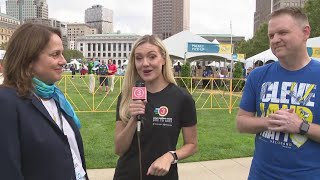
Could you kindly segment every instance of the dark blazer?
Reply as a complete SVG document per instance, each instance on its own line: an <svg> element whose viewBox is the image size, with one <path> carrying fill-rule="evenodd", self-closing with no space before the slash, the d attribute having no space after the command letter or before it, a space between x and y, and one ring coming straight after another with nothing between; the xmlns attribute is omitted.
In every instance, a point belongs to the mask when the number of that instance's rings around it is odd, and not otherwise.
<svg viewBox="0 0 320 180"><path fill-rule="evenodd" d="M74 166L71 152L67 137L63 133L56 124L39 99L33 95L29 97L25 98L18 97L15 89L0 86L0 173L0 179L13 180L75 180ZM84 169L86 169L83 146L80 133L74 121L68 115L63 114L71 126L75 134Z"/></svg>

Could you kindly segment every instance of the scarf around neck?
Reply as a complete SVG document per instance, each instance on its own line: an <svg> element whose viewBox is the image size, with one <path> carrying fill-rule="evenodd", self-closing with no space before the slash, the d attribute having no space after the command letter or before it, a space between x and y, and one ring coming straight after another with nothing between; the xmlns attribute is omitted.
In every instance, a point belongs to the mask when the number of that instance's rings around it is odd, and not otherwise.
<svg viewBox="0 0 320 180"><path fill-rule="evenodd" d="M54 85L49 85L36 78L33 78L32 80L34 87L34 93L41 98L48 99L49 99L53 98L58 104L61 109L69 116L73 119L79 129L81 128L80 121L71 105L60 90L53 84Z"/></svg>

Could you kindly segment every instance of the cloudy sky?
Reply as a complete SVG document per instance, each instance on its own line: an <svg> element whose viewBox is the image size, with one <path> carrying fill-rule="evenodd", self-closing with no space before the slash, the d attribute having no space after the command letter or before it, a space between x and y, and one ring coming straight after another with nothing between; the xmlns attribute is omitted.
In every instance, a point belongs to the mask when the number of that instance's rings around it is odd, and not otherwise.
<svg viewBox="0 0 320 180"><path fill-rule="evenodd" d="M253 37L253 20L255 8L255 0L190 0L190 31L196 34L204 34L208 33L215 34L230 34L231 30L230 25L230 21L232 24L232 34L240 36L245 36L247 39ZM49 8L49 17L59 19L57 20L68 22L84 22L84 14L85 10L93 5L99 4L114 11L114 31L119 30L122 32L128 32L140 34L151 34L152 30L152 0L47 0ZM5 0L0 0L1 12L5 12Z"/></svg>

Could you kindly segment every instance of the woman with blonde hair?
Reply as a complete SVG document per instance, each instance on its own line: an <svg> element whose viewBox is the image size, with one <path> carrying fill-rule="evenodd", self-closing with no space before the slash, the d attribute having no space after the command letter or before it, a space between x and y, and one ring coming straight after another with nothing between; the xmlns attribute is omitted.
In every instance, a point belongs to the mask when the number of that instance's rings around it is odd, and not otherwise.
<svg viewBox="0 0 320 180"><path fill-rule="evenodd" d="M119 96L117 108L115 136L115 153L120 156L115 172L114 180L128 180L135 179L152 180L156 179L171 180L178 180L177 161L189 157L197 151L197 135L196 124L197 122L195 104L190 94L185 90L177 86L172 71L172 64L168 52L160 39L152 35L145 35L138 40L133 47L124 79L121 96ZM147 100L139 100L133 101L131 98L132 92L132 88L138 80L144 81L147 91ZM140 134L136 132L137 124L137 115L144 115ZM175 149L181 128L184 142L180 149Z"/></svg>

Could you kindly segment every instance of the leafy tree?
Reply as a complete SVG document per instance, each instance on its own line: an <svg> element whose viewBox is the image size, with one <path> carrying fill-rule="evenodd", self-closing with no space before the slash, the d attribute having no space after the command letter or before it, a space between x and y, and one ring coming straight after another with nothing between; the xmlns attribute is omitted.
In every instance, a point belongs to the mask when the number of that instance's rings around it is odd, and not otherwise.
<svg viewBox="0 0 320 180"><path fill-rule="evenodd" d="M9 42L3 42L2 44L1 42L0 49L5 50L7 49L8 43Z"/></svg>
<svg viewBox="0 0 320 180"><path fill-rule="evenodd" d="M70 59L82 59L84 58L82 53L80 51L76 50L71 50L67 49L69 50L64 50L63 54L65 58L68 63L72 60Z"/></svg>
<svg viewBox="0 0 320 180"><path fill-rule="evenodd" d="M243 64L240 62L239 62L235 64L233 75L234 78L243 78ZM243 87L243 83L240 82L243 80L232 80L232 84L234 91L240 91L242 88ZM236 87L234 90L235 85Z"/></svg>
<svg viewBox="0 0 320 180"><path fill-rule="evenodd" d="M181 66L181 77L190 77L191 75L191 69L190 64L191 63L187 62ZM177 82L177 84L181 87L185 87L185 86L184 83L185 83L188 86L186 87L190 87L191 83L192 82L188 81L188 79L179 79ZM184 82L183 84L183 80Z"/></svg>
<svg viewBox="0 0 320 180"><path fill-rule="evenodd" d="M320 36L320 25L319 21L320 17L320 0L309 0L305 2L305 4L304 9L309 20L309 21L311 28L311 33L310 37L316 37Z"/></svg>
<svg viewBox="0 0 320 180"><path fill-rule="evenodd" d="M262 24L256 32L253 38L246 41L244 40L239 43L237 47L235 52L239 53L243 53L246 54L246 58L248 58L259 53L268 49L269 49L269 45L268 32L268 26L265 22L264 24Z"/></svg>

